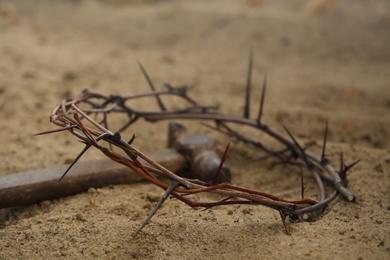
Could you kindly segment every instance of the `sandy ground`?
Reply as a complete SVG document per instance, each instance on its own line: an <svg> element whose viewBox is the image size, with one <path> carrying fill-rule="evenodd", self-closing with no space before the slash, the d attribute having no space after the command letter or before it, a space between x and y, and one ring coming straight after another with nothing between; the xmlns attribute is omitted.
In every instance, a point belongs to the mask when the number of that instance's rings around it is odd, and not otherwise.
<svg viewBox="0 0 390 260"><path fill-rule="evenodd" d="M291 237L285 234L277 212L260 206L227 206L205 211L190 208L175 200L168 201L135 241L130 238L162 194L162 190L147 183L93 189L83 194L29 206L0 210L0 259L51 259L61 257L75 259L96 257L102 259L273 259L277 258L350 259L390 259L390 253L390 85L390 4L388 0L366 1L330 1L322 7L307 1L135 1L51 0L21 1L0 1L0 132L1 154L0 175L68 163L83 147L68 133L32 138L34 133L54 128L47 118L62 98L76 95L86 88L108 94L140 93L149 89L137 66L137 60L142 61L159 87L166 81L175 85L188 84L191 93L206 104L220 104L223 112L240 114L243 106L243 89L249 51L254 49L253 105L259 100L260 88L264 75L269 79L264 119L270 126L281 130L282 122L303 142L314 142L313 151L319 153L325 119L329 119L330 131L328 149L329 158L336 164L341 150L347 163L363 159L349 174L349 186L358 196L356 202L350 203L340 198L333 202L321 218L313 223L290 223ZM233 173L233 182L283 196L298 197L300 191L297 169L279 165L273 160L248 164L247 160L257 156L258 152L233 141L228 161ZM138 135L137 146L147 152L164 148L166 122L155 124L141 122L128 131ZM230 140L196 124L191 126L191 130L211 134L223 145ZM103 158L96 150L85 155L84 160ZM308 188L306 196L316 198L315 188Z"/></svg>

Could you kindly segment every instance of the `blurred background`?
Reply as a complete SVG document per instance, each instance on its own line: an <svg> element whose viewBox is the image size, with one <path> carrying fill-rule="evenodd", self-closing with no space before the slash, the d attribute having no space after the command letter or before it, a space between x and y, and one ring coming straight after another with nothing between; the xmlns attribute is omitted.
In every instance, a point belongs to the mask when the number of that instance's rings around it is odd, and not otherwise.
<svg viewBox="0 0 390 260"><path fill-rule="evenodd" d="M330 120L330 158L338 158L341 147L350 152L346 158L348 162L364 157L366 161L358 165L362 177L368 172L384 173L388 163L378 163L379 154L388 152L390 147L390 1L338 0L212 0L37 0L33 1L13 0L0 0L0 145L0 175L9 173L69 163L82 148L69 133L33 138L34 133L55 128L48 121L51 110L64 98L76 96L85 88L105 94L133 94L148 91L148 86L136 62L143 62L157 88L162 88L166 81L176 86L187 85L192 95L205 104L220 105L222 112L240 115L244 104L244 93L249 55L252 50L254 54L252 116L257 112L261 86L265 75L268 81L264 120L271 126L282 131L281 123L285 124L298 137L306 142L321 142L325 121ZM154 125L141 122L130 129L128 135L136 134L139 148L149 152L166 146L165 122ZM389 252L389 240L376 240L378 232L359 228L361 234L371 232L370 239L356 241L350 238L355 247L338 248L338 253L347 250L350 254L366 252L369 259L379 253L372 250L378 246L381 257ZM272 236L262 248L251 247L252 256L267 252L278 256L311 254L307 248L297 251L284 237ZM225 257L230 258L244 249L232 246L222 235L221 241L229 245ZM319 230L318 237L325 232L330 238L342 236L335 230L328 230L326 222ZM280 238L291 251L267 250L268 246L279 244ZM327 247L317 248L319 259L335 241L331 239L325 242L315 241L319 245L324 242ZM232 155L250 157L241 146L233 146ZM193 240L185 238L179 241L189 250L198 239ZM85 160L103 158L97 151L86 153ZM370 183L383 183L379 177L354 188L371 187ZM212 132L196 124L190 124L192 131ZM136 105L144 108L156 107L154 103L143 102ZM309 240L300 233L293 244ZM260 237L252 232L248 237L252 243ZM141 240L144 244L136 246L149 250L148 240ZM228 143L228 138L215 136L221 143ZM240 161L234 166L238 171L245 163ZM171 256L180 257L178 251L170 250ZM278 222L267 231L279 230ZM202 250L196 252L195 256L202 256ZM363 227L367 219L360 218ZM156 252L148 252L156 258ZM313 227L306 226L305 232ZM224 248L217 245L218 251Z"/></svg>

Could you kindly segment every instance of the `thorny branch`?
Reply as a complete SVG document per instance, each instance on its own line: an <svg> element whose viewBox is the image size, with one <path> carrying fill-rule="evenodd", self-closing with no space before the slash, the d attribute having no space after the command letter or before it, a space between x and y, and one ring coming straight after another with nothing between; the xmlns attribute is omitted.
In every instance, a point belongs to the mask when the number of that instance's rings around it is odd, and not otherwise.
<svg viewBox="0 0 390 260"><path fill-rule="evenodd" d="M142 72L151 88L151 92L126 96L116 95L109 96L84 90L80 95L73 99L64 101L53 110L50 120L61 128L43 133L43 134L63 131L67 130L77 137L85 144L84 148L61 178L62 179L74 164L89 148L94 147L111 159L130 168L150 182L164 189L165 193L156 207L137 231L134 238L148 222L169 195L171 195L192 207L202 207L206 209L217 206L235 204L249 204L266 206L276 210L280 213L287 235L289 231L285 220L287 216L292 220L309 220L318 216L330 202L340 194L349 201L354 201L355 195L346 187L347 181L346 174L357 162L345 166L342 153L340 157L340 170L337 172L326 157L325 151L328 129L328 125L326 121L322 153L319 157L300 145L291 132L284 126L287 135L280 134L262 122L266 89L266 78L264 80L257 118L252 120L249 113L250 109L252 59L251 55L249 65L245 97L245 105L242 117L219 113L217 107L200 105L197 101L189 96L185 87L176 87L166 84L166 90L157 91L144 67L139 63ZM285 163L304 166L313 176L318 185L320 196L320 201L302 198L298 200L286 200L267 193L227 183L205 182L181 177L158 164L132 145L134 137L127 143L119 134L142 118L147 121L154 122L164 120L198 120L214 122L214 126L208 126L220 132L266 152L266 157L273 156ZM243 135L237 130L240 125L247 126L264 133L278 141L285 148L278 150L274 150L249 136ZM138 110L131 105L131 101L143 98L151 98L156 100L160 111L148 111ZM108 115L113 113L126 115L129 119L115 134L108 129ZM224 199L213 202L202 202L191 199L188 195L202 192L208 192L223 195ZM181 109L169 110L160 99L165 96L177 97L187 104ZM324 181L329 184L335 191L331 194L326 194ZM163 176L172 182L168 185L154 175ZM114 152L113 147L121 149L127 156ZM221 173L222 166L219 170L213 180ZM140 162L139 158L143 159L147 164ZM100 114L100 123L96 121Z"/></svg>

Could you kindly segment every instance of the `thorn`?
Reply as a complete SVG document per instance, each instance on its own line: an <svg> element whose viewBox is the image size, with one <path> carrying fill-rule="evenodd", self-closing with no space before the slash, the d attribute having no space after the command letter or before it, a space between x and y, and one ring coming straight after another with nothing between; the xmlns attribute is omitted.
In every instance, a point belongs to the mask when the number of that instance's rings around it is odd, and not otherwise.
<svg viewBox="0 0 390 260"><path fill-rule="evenodd" d="M140 232L146 225L150 219L154 216L157 211L162 205L163 203L169 196L180 184L178 181L174 180L172 180L172 181L155 207L150 213L136 232L132 237L132 239L135 239L136 237Z"/></svg>
<svg viewBox="0 0 390 260"><path fill-rule="evenodd" d="M340 169L337 173L339 174L340 178L343 182L345 182L347 178L346 175L346 171L344 167L346 166L343 160L343 152L341 152L340 155Z"/></svg>
<svg viewBox="0 0 390 260"><path fill-rule="evenodd" d="M142 72L148 83L150 87L153 92L155 91L155 87L152 81L144 67L140 61L138 61L138 64ZM166 108L160 98L159 95L156 95L156 98L158 105L162 111L166 111Z"/></svg>
<svg viewBox="0 0 390 260"><path fill-rule="evenodd" d="M293 141L296 146L297 146L300 151L301 151L303 150L297 141L292 134L287 128L285 125L282 125L285 130L289 136Z"/></svg>
<svg viewBox="0 0 390 260"><path fill-rule="evenodd" d="M246 88L245 104L244 109L244 113L243 117L245 118L249 118L250 116L250 103L251 87L251 83L253 64L253 51L251 50L249 58L248 67L247 77Z"/></svg>
<svg viewBox="0 0 390 260"><path fill-rule="evenodd" d="M293 141L296 146L300 152L302 157L302 158L306 164L307 167L310 168L313 166L308 160L305 152L305 149L301 147L297 141L291 133L287 128L287 127L283 125L283 127Z"/></svg>
<svg viewBox="0 0 390 260"><path fill-rule="evenodd" d="M301 170L300 174L301 178L301 199L304 199L304 192L305 190L304 181L302 169Z"/></svg>
<svg viewBox="0 0 390 260"><path fill-rule="evenodd" d="M69 166L61 177L58 181L59 183L62 180L69 171L81 157L91 146L91 144L86 144L86 145L83 149L73 161Z"/></svg>
<svg viewBox="0 0 390 260"><path fill-rule="evenodd" d="M261 98L260 103L260 105L257 121L258 125L261 125L261 119L263 112L264 102L266 90L267 78L265 75L263 82Z"/></svg>
<svg viewBox="0 0 390 260"><path fill-rule="evenodd" d="M341 152L340 155L340 169L339 174L343 173L344 171L344 164L345 166L343 159L343 152Z"/></svg>
<svg viewBox="0 0 390 260"><path fill-rule="evenodd" d="M59 128L52 130L47 130L49 131L40 132L33 135L36 136L48 134L59 132L75 128L77 126L73 125L69 125L71 126L67 126Z"/></svg>
<svg viewBox="0 0 390 260"><path fill-rule="evenodd" d="M327 163L326 155L325 153L326 149L326 145L328 132L328 120L326 120L326 124L325 129L323 142L321 158L321 162L323 163Z"/></svg>
<svg viewBox="0 0 390 260"><path fill-rule="evenodd" d="M289 230L288 226L286 222L286 217L287 217L283 212L282 210L279 210L280 216L282 220L283 224L286 234L290 236L291 234Z"/></svg>
<svg viewBox="0 0 390 260"><path fill-rule="evenodd" d="M357 160L351 164L349 165L344 165L345 169L343 170L346 172L356 165L358 163L362 160L360 159Z"/></svg>
<svg viewBox="0 0 390 260"><path fill-rule="evenodd" d="M131 138L128 142L129 145L131 145L135 139L136 137L136 136L134 133Z"/></svg>
<svg viewBox="0 0 390 260"><path fill-rule="evenodd" d="M341 155L341 164L340 171L338 173L342 181L347 181L347 172L358 163L361 161L360 159L356 160L356 161L349 165L346 165L343 161L342 156L342 152Z"/></svg>
<svg viewBox="0 0 390 260"><path fill-rule="evenodd" d="M216 184L217 182L217 180L220 174L223 174L221 175L226 176L224 172L223 171L223 166L226 160L228 151L230 146L230 143L228 143L228 144L221 159L221 161L219 165L218 169L212 181L213 184Z"/></svg>

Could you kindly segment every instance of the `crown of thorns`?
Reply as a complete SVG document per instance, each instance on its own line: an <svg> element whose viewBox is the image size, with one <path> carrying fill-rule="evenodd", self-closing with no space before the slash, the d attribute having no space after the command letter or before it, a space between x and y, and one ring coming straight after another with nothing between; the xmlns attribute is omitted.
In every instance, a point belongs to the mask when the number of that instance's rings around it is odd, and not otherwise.
<svg viewBox="0 0 390 260"><path fill-rule="evenodd" d="M192 207L202 207L206 209L222 205L241 204L262 205L277 210L280 214L286 233L290 234L286 221L287 216L292 220L310 220L320 215L329 203L340 194L348 201L354 201L355 195L346 187L347 181L347 173L358 161L348 165L344 164L343 156L340 152L340 164L337 171L330 163L326 157L325 150L327 141L328 125L326 121L322 149L322 154L318 156L301 146L290 131L283 125L287 135L280 134L262 122L264 102L266 90L266 77L264 79L258 113L255 119L250 117L251 76L253 64L251 55L249 61L247 79L245 90L245 104L242 116L236 116L219 113L217 106L208 106L202 105L188 95L186 87L176 87L166 84L166 90L157 91L144 67L139 63L141 70L152 90L146 93L125 96L121 95L105 95L84 90L80 95L73 99L64 100L54 110L50 118L51 122L61 127L45 133L51 133L67 130L83 142L86 146L75 159L61 178L62 179L71 168L86 151L93 146L113 161L127 166L150 182L166 190L160 200L133 237L137 235L161 206L168 197L172 196ZM303 180L301 198L296 200L288 200L260 191L236 185L232 183L219 183L215 181L219 175L223 174L222 165L226 158L228 147L222 157L221 164L212 181L206 182L200 180L181 177L160 165L145 154L133 146L134 136L128 141L124 140L119 134L142 118L147 121L154 122L164 120L196 120L212 122L211 128L265 152L263 158L274 157L286 164L297 165L305 168L314 177L319 189L319 201L314 200L303 197ZM249 136L243 134L238 131L239 126L248 126L257 131L263 132L281 144L283 148L276 150ZM138 110L130 105L130 100L148 98L155 99L159 107L159 111L150 111ZM108 115L115 113L125 114L128 119L115 133L110 131L108 125ZM186 105L179 109L167 109L162 100L162 96L174 96L183 100ZM206 192L222 195L222 199L212 202L204 202L195 200L188 195ZM328 194L325 189L325 183L334 191ZM155 176L160 176L169 180L169 184L163 181ZM114 146L123 151L125 155L114 151Z"/></svg>

